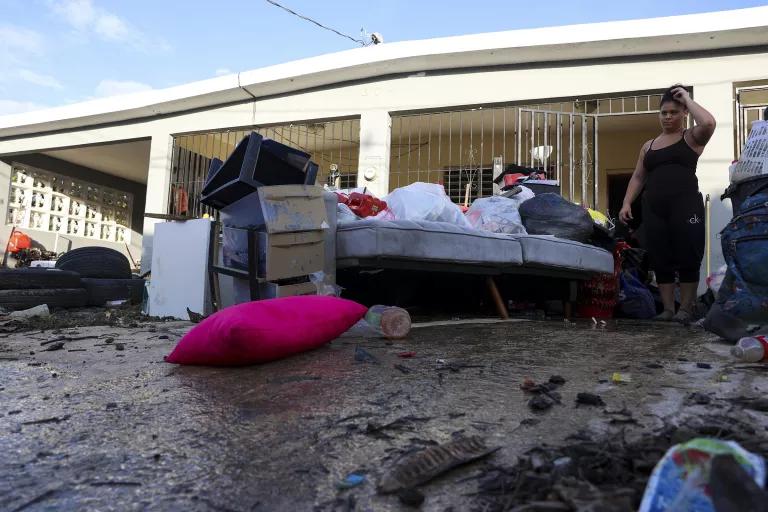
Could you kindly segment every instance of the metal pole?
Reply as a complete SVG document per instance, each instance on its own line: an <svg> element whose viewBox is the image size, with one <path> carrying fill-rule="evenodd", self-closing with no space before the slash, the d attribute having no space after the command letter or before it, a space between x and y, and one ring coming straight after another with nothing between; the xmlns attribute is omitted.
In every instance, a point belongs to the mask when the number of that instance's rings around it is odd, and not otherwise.
<svg viewBox="0 0 768 512"><path fill-rule="evenodd" d="M522 165L521 155L522 147L522 134L521 130L522 126L522 109L518 108L517 110L518 116L516 129L515 134L516 132L517 152L516 159L517 165Z"/></svg>
<svg viewBox="0 0 768 512"><path fill-rule="evenodd" d="M593 147L594 155L593 162L594 160L594 198L593 207L597 212L599 208L599 146L598 142L599 138L598 121L598 117L593 117L593 139L594 143Z"/></svg>
<svg viewBox="0 0 768 512"><path fill-rule="evenodd" d="M575 117L572 113L569 117L569 198L568 196L569 201L573 201L575 194L575 183L574 160L574 127Z"/></svg>
<svg viewBox="0 0 768 512"><path fill-rule="evenodd" d="M588 155L587 148L587 118L584 114L581 121L582 126L581 133L582 147L581 173L581 180L582 182L580 204L585 206L587 199L587 179L586 164Z"/></svg>
<svg viewBox="0 0 768 512"><path fill-rule="evenodd" d="M563 160L562 149L562 116L559 112L556 117L557 130L556 145L557 156L556 165L556 172L555 179L557 180L561 188L562 184L560 181L561 177Z"/></svg>

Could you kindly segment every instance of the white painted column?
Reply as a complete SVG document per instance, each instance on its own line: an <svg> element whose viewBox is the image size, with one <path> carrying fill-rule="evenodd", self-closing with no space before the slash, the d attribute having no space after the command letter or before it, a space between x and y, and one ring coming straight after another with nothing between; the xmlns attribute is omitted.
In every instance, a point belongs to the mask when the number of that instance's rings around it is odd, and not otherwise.
<svg viewBox="0 0 768 512"><path fill-rule="evenodd" d="M167 213L169 201L169 191L171 175L172 141L171 135L166 133L160 133L152 136L150 152L146 198L145 213L163 214ZM141 269L142 273L150 270L152 255L152 248L155 224L164 221L145 217L144 221L142 246Z"/></svg>
<svg viewBox="0 0 768 512"><path fill-rule="evenodd" d="M700 191L706 197L708 193L710 197L710 227L709 246L710 270L715 272L724 262L720 242L719 233L732 218L732 208L729 200L721 201L720 197L729 184L728 168L734 157L734 107L733 86L732 82L716 82L712 83L693 84L695 101L712 113L717 123L716 130L699 160L697 171ZM706 287L704 280L707 270L707 256L705 256L701 271L700 291L704 291Z"/></svg>
<svg viewBox="0 0 768 512"><path fill-rule="evenodd" d="M358 187L366 187L378 197L382 197L389 192L389 176L391 133L391 117L387 111L370 111L362 114L360 122L360 145L358 171Z"/></svg>

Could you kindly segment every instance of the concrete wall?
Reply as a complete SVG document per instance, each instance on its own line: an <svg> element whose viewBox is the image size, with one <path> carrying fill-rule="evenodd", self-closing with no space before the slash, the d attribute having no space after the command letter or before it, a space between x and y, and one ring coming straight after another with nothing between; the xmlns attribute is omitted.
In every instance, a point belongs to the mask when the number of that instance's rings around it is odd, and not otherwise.
<svg viewBox="0 0 768 512"><path fill-rule="evenodd" d="M27 154L0 158L0 210L3 222L0 226L0 259L13 226L5 223L5 217L8 206L8 192L10 188L11 164L15 162L69 177L133 194L133 208L131 222L130 256L124 243L108 242L89 238L60 234L56 246L56 234L46 231L24 228L23 231L46 250L55 250L59 252L85 246L101 246L113 248L134 259L139 259L141 254L146 190L145 185L109 175L95 170L41 154ZM9 264L13 265L12 258Z"/></svg>
<svg viewBox="0 0 768 512"><path fill-rule="evenodd" d="M170 146L172 134L255 125L279 124L294 121L361 116L360 183L380 192L386 189L389 182L391 112L436 109L465 105L517 102L538 103L548 99L620 94L630 91L659 90L677 81L694 87L696 100L713 112L718 123L717 132L701 158L699 165L699 179L702 192L713 197L711 242L714 266L722 261L715 234L730 219L730 206L719 201L719 196L727 185L727 167L733 156L733 82L765 79L768 74L768 52L718 56L690 55L651 58L635 57L626 61L610 60L606 62L587 61L565 64L469 70L465 72L454 70L448 73L430 72L326 87L178 115L170 115L128 123L0 141L0 155L146 137L152 138L146 211L163 212L167 203L170 162ZM148 261L154 222L148 221L144 224L144 261Z"/></svg>

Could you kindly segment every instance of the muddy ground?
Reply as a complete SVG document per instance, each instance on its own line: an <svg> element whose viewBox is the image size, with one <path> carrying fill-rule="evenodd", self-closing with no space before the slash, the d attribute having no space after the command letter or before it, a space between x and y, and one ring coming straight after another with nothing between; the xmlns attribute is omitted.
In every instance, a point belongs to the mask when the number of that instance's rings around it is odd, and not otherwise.
<svg viewBox="0 0 768 512"><path fill-rule="evenodd" d="M604 439L632 439L665 431L738 438L751 430L754 439L765 438L767 413L734 403L733 399L757 397L768 387L768 375L761 366L736 364L723 346L705 332L680 326L626 321L600 328L589 322L570 324L560 321L515 321L503 323L433 325L414 329L407 340L388 345L382 340L342 338L321 349L267 365L238 368L178 367L162 360L191 325L186 322L145 322L134 319L114 326L64 327L49 324L45 328L0 334L0 509L14 511L67 510L185 510L189 511L314 510L400 510L406 507L396 495L378 495L376 485L384 471L404 454L464 436L479 436L500 449L487 457L451 471L418 488L425 498L422 511L509 510L529 498L493 489L493 481L532 448ZM519 388L526 378L545 383L554 374L566 379L556 390L561 400L545 411L533 411L527 403L536 396ZM582 391L600 395L605 405L576 405L576 395ZM353 471L367 479L349 490L338 486ZM364 349L377 360L356 361L357 347ZM615 371L632 381L613 383ZM415 358L397 357L404 351L416 351Z"/></svg>

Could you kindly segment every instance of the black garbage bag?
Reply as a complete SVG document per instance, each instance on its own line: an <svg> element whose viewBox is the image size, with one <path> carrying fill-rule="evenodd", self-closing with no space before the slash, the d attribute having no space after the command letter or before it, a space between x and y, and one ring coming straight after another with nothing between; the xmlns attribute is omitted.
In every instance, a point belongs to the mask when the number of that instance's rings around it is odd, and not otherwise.
<svg viewBox="0 0 768 512"><path fill-rule="evenodd" d="M548 234L558 237L586 243L590 240L594 229L594 223L588 211L582 207L566 200L557 194L552 193L538 194L533 198L524 202L519 209L523 224L529 234Z"/></svg>

